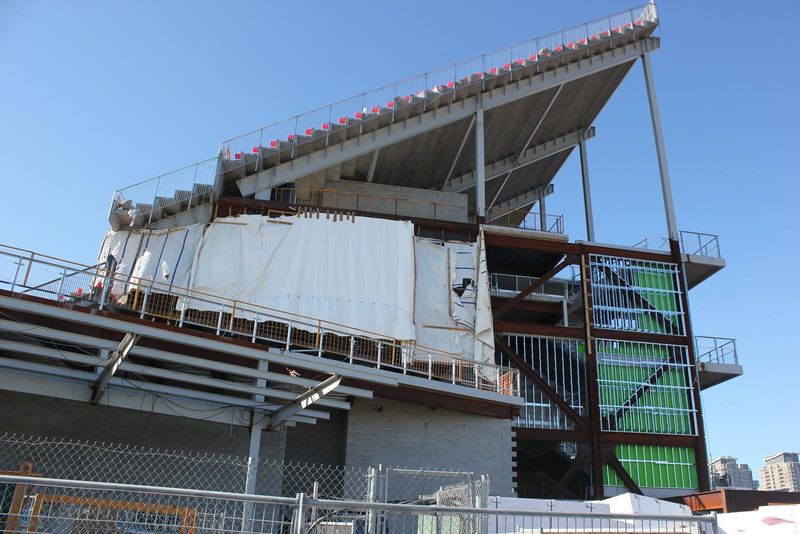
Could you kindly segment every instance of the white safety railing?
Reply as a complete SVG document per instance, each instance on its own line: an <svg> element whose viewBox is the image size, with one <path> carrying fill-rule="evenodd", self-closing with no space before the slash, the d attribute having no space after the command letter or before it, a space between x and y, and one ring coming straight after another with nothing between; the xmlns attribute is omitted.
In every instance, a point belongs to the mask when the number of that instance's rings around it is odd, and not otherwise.
<svg viewBox="0 0 800 534"><path fill-rule="evenodd" d="M686 231L680 230L680 246L681 252L690 255L721 258L719 242L719 236L714 234ZM649 236L644 238L634 245L635 247L656 250L670 251L669 239L664 237L655 237Z"/></svg>
<svg viewBox="0 0 800 534"><path fill-rule="evenodd" d="M504 291L514 293L518 293L526 289L535 282L539 278L529 276L499 273L490 273L490 290L496 293ZM580 293L581 290L579 281L573 279L557 278L551 278L543 283L539 288L532 292L532 295L543 295L567 299L568 300L574 295Z"/></svg>
<svg viewBox="0 0 800 534"><path fill-rule="evenodd" d="M475 389L517 396L517 369L459 358L455 355L339 324L272 309L249 303L116 273L114 265L95 266L91 267L40 255L0 244L0 289L49 300L105 309L126 315L163 322L168 321L182 328L203 330L227 338L235 337L281 350L291 351L355 363Z"/></svg>
<svg viewBox="0 0 800 534"><path fill-rule="evenodd" d="M504 509L473 506L438 506L315 499L302 492L293 498L246 494L5 475L0 475L0 485L7 488L10 506L0 513L0 522L7 532L46 532L54 534L81 532L157 532L181 534L241 533L260 534L283 532L294 534L329 534L333 533L394 534L491 534L537 532L546 533L632 533L711 534L717 531L716 515L701 516L592 513L591 508L579 513Z"/></svg>
<svg viewBox="0 0 800 534"><path fill-rule="evenodd" d="M163 217L191 209L206 203L212 199L214 186L217 173L218 158L214 157L150 179L142 181L114 192L110 208L109 216L121 217L125 225L140 226L152 223Z"/></svg>
<svg viewBox="0 0 800 534"><path fill-rule="evenodd" d="M727 338L704 336L695 336L695 345L696 361L705 363L739 364L736 346L736 340L731 338Z"/></svg>

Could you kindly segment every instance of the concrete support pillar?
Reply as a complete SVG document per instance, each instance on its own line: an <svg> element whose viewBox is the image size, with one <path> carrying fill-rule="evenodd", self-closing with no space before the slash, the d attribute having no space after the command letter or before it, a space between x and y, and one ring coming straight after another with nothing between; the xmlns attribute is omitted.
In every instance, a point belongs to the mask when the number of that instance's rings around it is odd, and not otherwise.
<svg viewBox="0 0 800 534"><path fill-rule="evenodd" d="M584 139L580 140L579 145L583 190L587 238L588 242L596 242L595 235L593 217L593 212L588 167L586 143Z"/></svg>
<svg viewBox="0 0 800 534"><path fill-rule="evenodd" d="M647 92L658 161L669 240L677 241L679 236L677 226L670 180L659 110L656 96L652 68L648 52L641 56Z"/></svg>
<svg viewBox="0 0 800 534"><path fill-rule="evenodd" d="M486 214L485 211L486 206L485 189L485 168L484 145L484 117L482 108L478 108L476 114L475 137L476 145L475 149L476 155L476 214L478 223L484 223Z"/></svg>

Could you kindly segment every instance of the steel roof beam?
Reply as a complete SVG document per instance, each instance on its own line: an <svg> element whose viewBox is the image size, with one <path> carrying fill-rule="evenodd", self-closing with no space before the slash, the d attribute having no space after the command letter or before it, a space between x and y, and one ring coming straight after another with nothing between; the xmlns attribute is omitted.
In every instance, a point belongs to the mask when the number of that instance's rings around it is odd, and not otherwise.
<svg viewBox="0 0 800 534"><path fill-rule="evenodd" d="M133 373L220 389L242 392L242 387L255 389L255 387L201 376L165 370L124 361L119 367L123 370ZM90 367L102 365L104 360L99 357L14 341L0 340L0 349L66 362L76 365ZM184 392L180 395L193 399L195 394L201 395L205 393L182 387L174 387ZM218 394L214 394L217 399L229 404L238 402L241 398ZM280 404L267 404L258 401L250 406L258 406L267 411L278 409ZM335 403L334 408L349 409L349 403L329 400L319 404ZM315 412L306 415L328 419L327 412ZM280 397L286 400L293 400L294 396L289 392L282 391ZM257 388L268 395L273 391L263 388ZM110 377L108 383L112 383Z"/></svg>
<svg viewBox="0 0 800 534"><path fill-rule="evenodd" d="M511 172L545 159L577 146L583 140L592 139L595 135L595 127L590 127L585 130L577 130L552 140L527 149L520 157L509 157L494 163L489 164L485 168L487 182ZM475 187L476 179L474 170L449 180L442 191L461 193Z"/></svg>
<svg viewBox="0 0 800 534"><path fill-rule="evenodd" d="M192 390L171 386L156 384L134 379L113 377L108 384L122 389L140 392L157 393L178 397L193 401L200 401L220 405L224 407L255 407L260 410L272 411L280 406L269 406L257 403L251 400ZM0 368L11 369L39 375L55 376L81 382L92 382L97 376L95 372L75 370L46 364L0 357ZM295 416L295 421L314 423L315 419L305 416ZM47 395L47 392L35 391L34 394ZM174 410L170 410L167 414L175 415ZM327 419L327 412L317 412L324 415ZM203 418L209 418L208 414L204 412ZM108 401L109 406L114 404ZM132 406L122 406L128 408Z"/></svg>
<svg viewBox="0 0 800 534"><path fill-rule="evenodd" d="M311 379L273 372L263 371L257 369L200 358L185 355L137 345L131 350L131 354L174 363L179 363L189 366L246 377L261 378L274 382L306 387L312 387L318 383ZM19 333L28 336L33 336L58 340L64 342L83 345L88 347L111 350L114 343L104 339L62 331L46 327L31 325L8 320L0 319L0 331ZM338 391L345 395L363 398L373 398L373 392L365 389L347 386L341 386Z"/></svg>
<svg viewBox="0 0 800 534"><path fill-rule="evenodd" d="M648 37L570 64L564 65L532 76L415 116L405 120L295 159L237 180L237 184L243 196L248 197L259 191L276 187L375 151L380 148L403 141L440 127L469 118L480 107L487 111L610 68L634 61L646 53L660 47L660 40L656 37Z"/></svg>
<svg viewBox="0 0 800 534"><path fill-rule="evenodd" d="M92 393L90 404L96 405L105 393L109 382L140 338L138 334L127 333L120 342L116 350L109 355L106 365L98 378L91 384Z"/></svg>
<svg viewBox="0 0 800 534"><path fill-rule="evenodd" d="M292 402L282 407L271 415L265 425L266 428L274 430L278 428L297 414L320 400L338 388L341 383L343 377L340 375L334 375L319 383L319 384L296 397Z"/></svg>
<svg viewBox="0 0 800 534"><path fill-rule="evenodd" d="M542 199L547 196L551 195L554 191L554 187L551 183L544 187L531 189L497 205L492 208L491 215L487 219L487 223L504 216L509 213L533 204L535 202Z"/></svg>

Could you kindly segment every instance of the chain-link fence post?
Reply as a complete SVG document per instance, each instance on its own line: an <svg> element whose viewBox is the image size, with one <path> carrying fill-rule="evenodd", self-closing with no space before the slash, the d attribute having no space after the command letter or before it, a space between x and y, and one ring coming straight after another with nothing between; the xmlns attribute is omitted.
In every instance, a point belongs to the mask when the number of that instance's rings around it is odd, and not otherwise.
<svg viewBox="0 0 800 534"><path fill-rule="evenodd" d="M305 493L299 493L296 497L296 505L294 517L294 527L292 530L292 534L304 534L307 530L305 522Z"/></svg>

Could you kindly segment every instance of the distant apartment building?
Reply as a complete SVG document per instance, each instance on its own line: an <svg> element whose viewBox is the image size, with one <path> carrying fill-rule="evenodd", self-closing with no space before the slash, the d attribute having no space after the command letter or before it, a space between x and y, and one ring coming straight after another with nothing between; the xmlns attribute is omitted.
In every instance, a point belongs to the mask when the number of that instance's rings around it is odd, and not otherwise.
<svg viewBox="0 0 800 534"><path fill-rule="evenodd" d="M752 471L747 464L737 464L737 458L729 456L722 456L710 462L709 467L711 476L712 486L716 489L756 489L756 484L753 479Z"/></svg>
<svg viewBox="0 0 800 534"><path fill-rule="evenodd" d="M766 490L800 492L800 464L798 461L798 453L794 452L783 452L764 458L765 465L760 471L760 489Z"/></svg>

